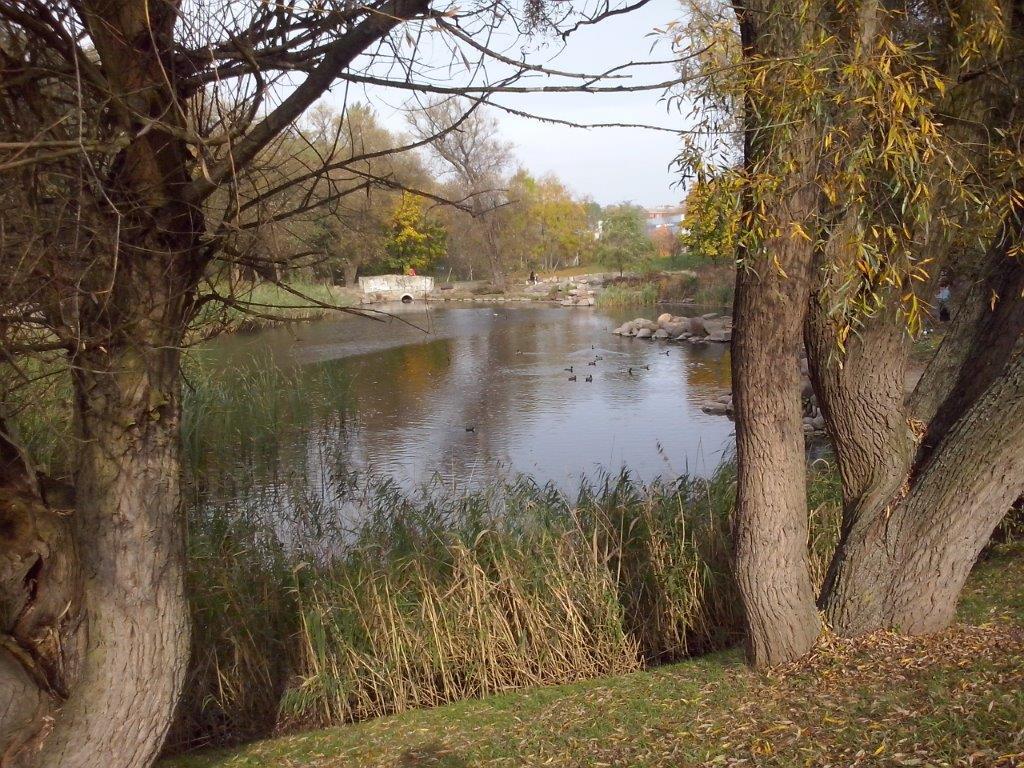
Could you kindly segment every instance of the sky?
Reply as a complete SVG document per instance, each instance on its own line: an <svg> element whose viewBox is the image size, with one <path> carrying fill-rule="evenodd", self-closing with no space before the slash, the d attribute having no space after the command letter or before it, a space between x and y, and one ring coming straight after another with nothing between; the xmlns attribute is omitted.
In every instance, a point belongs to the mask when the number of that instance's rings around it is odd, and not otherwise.
<svg viewBox="0 0 1024 768"><path fill-rule="evenodd" d="M553 172L577 194L589 196L602 205L628 201L647 207L676 203L684 194L677 184L680 175L669 167L680 146L677 135L634 128L610 128L584 129L554 125L495 111L503 139L512 144L519 163L535 175ZM652 0L642 8L575 31L566 45L535 43L527 61L566 71L596 73L629 61L662 60L672 58L669 43L651 32L680 16L677 0ZM677 106L670 108L660 90L620 94L500 94L493 100L516 109L579 123L624 122L680 128L684 121ZM386 122L402 120L401 110L409 96L408 92L372 87L347 96L370 102ZM673 67L667 64L634 68L632 81L608 81L608 84L662 82L677 76ZM509 40L504 44L492 44L512 58L519 58L520 41ZM450 60L448 52L435 52L436 59ZM446 82L442 73L437 73L437 83ZM501 72L492 66L491 77ZM544 84L536 79L530 84Z"/></svg>

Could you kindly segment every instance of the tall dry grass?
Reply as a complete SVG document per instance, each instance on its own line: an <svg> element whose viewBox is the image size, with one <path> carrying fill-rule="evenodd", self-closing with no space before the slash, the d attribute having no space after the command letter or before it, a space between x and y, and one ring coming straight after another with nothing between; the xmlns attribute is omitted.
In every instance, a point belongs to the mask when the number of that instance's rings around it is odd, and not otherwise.
<svg viewBox="0 0 1024 768"><path fill-rule="evenodd" d="M285 524L233 506L192 514L190 588L196 632L187 691L172 739L172 749L234 741L283 730L339 723L531 686L562 683L632 670L735 644L743 632L740 605L729 564L729 531L736 479L729 463L713 476L643 486L624 474L587 485L571 497L525 479L461 496L439 486L411 498L389 483L369 484L353 502L359 518L344 524L314 500L288 500ZM834 544L837 521L834 481L828 472L815 472L811 482L813 550L819 572Z"/></svg>

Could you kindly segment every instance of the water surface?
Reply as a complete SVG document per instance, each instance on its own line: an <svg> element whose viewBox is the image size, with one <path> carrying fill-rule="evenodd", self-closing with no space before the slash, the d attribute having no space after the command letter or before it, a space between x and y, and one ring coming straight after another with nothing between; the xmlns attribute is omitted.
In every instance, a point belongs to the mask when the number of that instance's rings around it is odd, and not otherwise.
<svg viewBox="0 0 1024 768"><path fill-rule="evenodd" d="M624 311L503 304L499 305L388 307L397 314L380 322L350 316L221 338L197 350L199 360L222 394L205 409L226 411L207 421L225 434L198 444L201 486L216 467L247 478L223 493L251 492L253 485L272 484L329 496L331 484L347 473L392 478L399 487L410 490L437 476L458 488L474 487L521 472L571 492L583 477L627 468L643 481L684 473L709 474L733 445L733 425L727 418L702 413L701 402L729 387L729 350L724 346L697 347L616 337L609 332L625 319L655 314L652 308Z"/></svg>

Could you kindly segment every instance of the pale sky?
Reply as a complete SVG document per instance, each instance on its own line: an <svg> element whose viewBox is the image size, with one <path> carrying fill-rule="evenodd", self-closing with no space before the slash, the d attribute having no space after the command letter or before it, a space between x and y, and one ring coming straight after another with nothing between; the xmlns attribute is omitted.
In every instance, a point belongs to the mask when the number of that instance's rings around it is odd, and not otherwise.
<svg viewBox="0 0 1024 768"><path fill-rule="evenodd" d="M677 186L678 174L669 167L680 146L677 135L638 129L582 129L552 125L495 111L504 139L513 144L520 163L536 176L553 171L579 195L589 195L603 205L629 200L648 207L677 202L684 194ZM650 33L681 15L677 0L653 0L640 9L576 31L565 46L553 43L526 57L529 62L568 71L595 73L629 61L660 60L672 58L668 42ZM659 90L622 94L501 94L493 100L517 109L580 123L621 122L659 125L679 129L686 120L677 107L669 108ZM395 121L394 129L402 129L401 106L409 98L409 92L376 88L350 89L349 98L371 102L386 123ZM605 84L669 81L677 74L668 64L633 68L633 81L609 81ZM501 52L518 59L519 43ZM343 94L337 90L329 101L340 102ZM434 82L447 83L443 73L438 73ZM449 61L448 53L436 53L439 60ZM532 85L544 83L533 79Z"/></svg>
<svg viewBox="0 0 1024 768"><path fill-rule="evenodd" d="M680 148L678 137L667 133L630 129L599 129L585 130L550 125L512 116L503 116L503 131L515 145L527 168L536 173L554 171L578 193L588 193L601 205L628 200L648 207L680 200L681 191L671 186L679 177L668 167ZM679 16L679 4L673 0L654 0L636 11L578 30L552 65L567 71L598 72L625 61L662 60L672 58L668 43L648 34ZM538 94L502 97L505 104L537 114L550 115L580 123L625 122L679 128L684 119L676 106L669 110L659 91L620 94ZM662 82L677 76L671 64L634 68L634 79L641 82Z"/></svg>

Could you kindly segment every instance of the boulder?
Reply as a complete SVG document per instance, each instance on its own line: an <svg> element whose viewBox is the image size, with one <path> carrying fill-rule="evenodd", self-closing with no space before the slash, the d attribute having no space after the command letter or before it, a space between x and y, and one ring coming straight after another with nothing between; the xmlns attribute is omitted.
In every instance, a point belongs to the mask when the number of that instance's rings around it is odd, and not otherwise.
<svg viewBox="0 0 1024 768"><path fill-rule="evenodd" d="M672 337L675 337L689 330L689 323L677 322L674 317L673 322L662 324L662 328Z"/></svg>
<svg viewBox="0 0 1024 768"><path fill-rule="evenodd" d="M710 319L703 321L706 332L706 337L708 341L722 343L730 341L732 331L731 322L725 319Z"/></svg>
<svg viewBox="0 0 1024 768"><path fill-rule="evenodd" d="M615 335L627 335L631 328L630 323L624 323L611 332Z"/></svg>
<svg viewBox="0 0 1024 768"><path fill-rule="evenodd" d="M688 321L689 328L688 329L690 334L694 336L703 336L707 334L707 331L705 325L704 320L700 318L690 318Z"/></svg>
<svg viewBox="0 0 1024 768"><path fill-rule="evenodd" d="M701 406L703 411L706 413L717 415L727 415L729 408L724 404L717 401L708 401Z"/></svg>
<svg viewBox="0 0 1024 768"><path fill-rule="evenodd" d="M652 338L661 340L662 339L668 339L670 335L669 332L662 328L654 332L653 333Z"/></svg>
<svg viewBox="0 0 1024 768"><path fill-rule="evenodd" d="M644 339L648 339L652 337L653 331L649 328L644 327L637 330L635 334L636 338Z"/></svg>
<svg viewBox="0 0 1024 768"><path fill-rule="evenodd" d="M662 313L657 319L658 325L663 325L669 323L673 321L673 316L669 313Z"/></svg>

